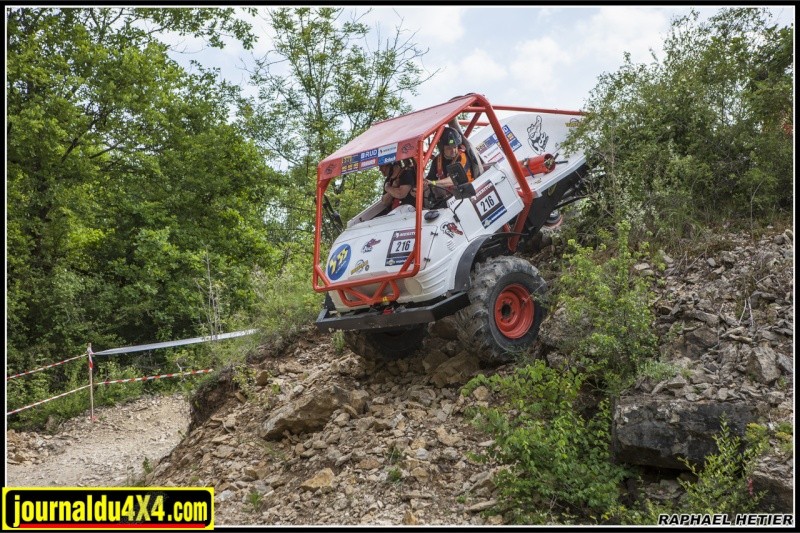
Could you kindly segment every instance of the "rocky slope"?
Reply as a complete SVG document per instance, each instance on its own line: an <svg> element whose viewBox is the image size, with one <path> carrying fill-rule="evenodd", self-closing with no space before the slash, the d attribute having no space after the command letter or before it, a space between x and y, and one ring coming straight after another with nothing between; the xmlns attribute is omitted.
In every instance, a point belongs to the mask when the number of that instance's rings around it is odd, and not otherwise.
<svg viewBox="0 0 800 533"><path fill-rule="evenodd" d="M488 391L480 387L468 398L460 394L461 387L476 373L511 372L512 365L483 370L475 356L459 350L451 324L445 320L435 324L420 357L378 365L366 363L325 335L310 330L287 348L262 347L249 368L252 386L236 387L245 380L230 370L222 375L216 387L196 398L190 435L147 478L151 484L214 485L218 524L466 524L504 523L501 516L486 518L479 512L493 505L497 494L491 480L499 465L472 460L490 443L489 436L477 432L464 416L466 407L492 401ZM669 268L660 273L643 263L636 268L661 280L656 308L663 361L673 365L674 375L656 384L645 378L615 406L615 450L617 458L630 464L662 468L680 468L679 455L702 464L704 454L714 452L713 441L722 412L733 419L732 428L741 435L747 422L762 422L770 428L793 417L793 232L775 227L757 242L736 234L720 237L696 253L665 260ZM792 454L775 452L765 459L756 479L757 489L768 489L768 502L776 510L791 510L793 469ZM555 351L562 322L557 311L544 323L537 353L553 361L563 357ZM674 476L653 480L642 489L657 499L678 498L681 490ZM532 260L538 265L556 250L551 246Z"/></svg>
<svg viewBox="0 0 800 533"><path fill-rule="evenodd" d="M466 398L459 391L474 374L511 373L513 365L482 369L476 357L460 350L450 321L436 322L420 356L391 363L366 363L328 336L309 329L290 341L262 347L249 356L247 367L224 370L192 399L192 420L185 437L145 478L148 485L215 486L217 525L297 525L502 524L505 518L480 513L494 504L498 496L492 480L500 465L477 462L474 457L487 449L491 438L472 427L464 413L471 404L488 405L494 398L481 386ZM665 257L668 267L663 273L644 263L636 268L653 277L659 295L654 304L661 341L661 358L674 372L659 381L644 378L615 404L613 449L618 460L643 468L645 482L639 488L646 496L659 500L680 498L678 456L702 463L704 454L713 452L713 435L719 430L719 415L726 414L739 435L751 421L770 429L774 452L764 458L754 478L755 489L768 491L765 509L791 513L793 505L793 454L775 435L780 423L793 420L793 232L785 228L773 228L756 241L740 235L725 235L674 258ZM544 322L535 352L553 364L566 358L555 349L564 333L558 310ZM532 260L550 281L556 274L545 262L560 250L548 245Z"/></svg>

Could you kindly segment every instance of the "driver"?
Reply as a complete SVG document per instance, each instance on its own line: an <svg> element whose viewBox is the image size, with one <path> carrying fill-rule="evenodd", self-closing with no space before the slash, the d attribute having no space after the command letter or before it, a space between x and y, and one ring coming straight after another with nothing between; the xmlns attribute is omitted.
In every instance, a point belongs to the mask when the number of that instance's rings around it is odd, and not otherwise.
<svg viewBox="0 0 800 533"><path fill-rule="evenodd" d="M408 164L408 160L403 160L388 164L380 165L379 168L385 179L384 189L385 193L382 198L382 202L386 207L378 216L386 214L400 205L406 204L415 205L415 197L412 193L412 189L416 181L416 173L412 164Z"/></svg>
<svg viewBox="0 0 800 533"><path fill-rule="evenodd" d="M455 162L459 163L463 166L469 182L473 181L473 177L471 167L460 133L456 130L448 126L444 129L437 145L438 149L438 154L434 158L427 175L425 184L429 186L440 187L450 190L454 187L453 181L447 174L447 166Z"/></svg>

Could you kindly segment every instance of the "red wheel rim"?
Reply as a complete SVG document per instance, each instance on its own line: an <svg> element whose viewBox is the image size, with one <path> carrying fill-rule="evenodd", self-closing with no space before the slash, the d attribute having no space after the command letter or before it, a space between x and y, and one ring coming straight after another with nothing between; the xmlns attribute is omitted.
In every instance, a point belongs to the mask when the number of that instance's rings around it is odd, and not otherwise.
<svg viewBox="0 0 800 533"><path fill-rule="evenodd" d="M523 337L530 329L533 323L535 306L532 296L525 286L518 284L513 284L504 288L498 297L495 303L494 313L496 325L501 333L508 338L515 339Z"/></svg>

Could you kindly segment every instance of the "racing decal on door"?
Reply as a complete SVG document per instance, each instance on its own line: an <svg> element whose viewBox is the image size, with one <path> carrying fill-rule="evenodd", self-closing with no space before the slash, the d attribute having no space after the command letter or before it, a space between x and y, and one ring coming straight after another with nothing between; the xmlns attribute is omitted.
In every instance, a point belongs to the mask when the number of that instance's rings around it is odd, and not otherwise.
<svg viewBox="0 0 800 533"><path fill-rule="evenodd" d="M343 244L332 253L328 262L327 269L328 277L332 280L336 280L340 278L345 271L352 255L350 246L347 244Z"/></svg>
<svg viewBox="0 0 800 533"><path fill-rule="evenodd" d="M463 235L463 233L454 222L450 221L446 221L441 225L441 229L448 237L453 238L455 234Z"/></svg>
<svg viewBox="0 0 800 533"><path fill-rule="evenodd" d="M373 247L381 242L380 239L376 239L372 238L364 244L361 250L364 254L371 252L373 249Z"/></svg>
<svg viewBox="0 0 800 533"><path fill-rule="evenodd" d="M414 247L415 235L415 230L402 230L394 232L389 246L389 250L386 259L385 266L402 265L407 259Z"/></svg>
<svg viewBox="0 0 800 533"><path fill-rule="evenodd" d="M485 228L489 226L507 211L499 195L491 181L487 181L476 190L475 196L470 199L475 209L482 224Z"/></svg>

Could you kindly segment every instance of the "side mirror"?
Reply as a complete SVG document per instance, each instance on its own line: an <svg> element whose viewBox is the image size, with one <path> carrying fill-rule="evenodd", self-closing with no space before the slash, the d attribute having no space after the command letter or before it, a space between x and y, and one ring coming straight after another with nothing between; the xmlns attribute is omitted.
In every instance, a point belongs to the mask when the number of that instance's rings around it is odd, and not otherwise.
<svg viewBox="0 0 800 533"><path fill-rule="evenodd" d="M447 166L447 174L453 181L455 185L454 197L458 200L471 197L476 194L473 184L469 182L464 169L460 163L453 163Z"/></svg>

